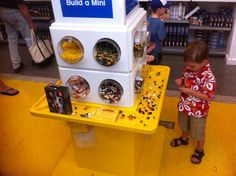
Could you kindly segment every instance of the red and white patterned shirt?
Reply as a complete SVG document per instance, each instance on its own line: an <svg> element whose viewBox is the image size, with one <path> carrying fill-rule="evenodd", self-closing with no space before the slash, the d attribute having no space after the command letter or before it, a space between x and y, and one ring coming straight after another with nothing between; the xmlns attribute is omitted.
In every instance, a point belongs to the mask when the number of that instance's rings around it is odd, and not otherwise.
<svg viewBox="0 0 236 176"><path fill-rule="evenodd" d="M191 71L186 68L185 69L183 74L184 80L184 85L186 88L190 88L198 92L204 93L205 94L210 98L214 96L215 95L215 91L216 83L215 78L210 68L210 64L207 64L201 71L196 73ZM180 99L178 105L178 110L185 113L190 116L193 116L198 118L202 118L207 117L208 112L209 108L209 102L193 96L185 94L186 93L181 93Z"/></svg>

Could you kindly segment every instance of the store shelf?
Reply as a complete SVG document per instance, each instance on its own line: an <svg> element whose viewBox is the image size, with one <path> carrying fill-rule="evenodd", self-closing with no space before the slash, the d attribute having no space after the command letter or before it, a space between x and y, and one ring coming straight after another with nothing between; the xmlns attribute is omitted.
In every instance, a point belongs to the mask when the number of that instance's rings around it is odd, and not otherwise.
<svg viewBox="0 0 236 176"><path fill-rule="evenodd" d="M185 48L186 47L163 47L162 50L163 53L170 54L182 54L184 52Z"/></svg>
<svg viewBox="0 0 236 176"><path fill-rule="evenodd" d="M8 40L0 40L0 43L3 44L8 44ZM26 44L24 40L23 39L19 39L18 42L20 44Z"/></svg>
<svg viewBox="0 0 236 176"><path fill-rule="evenodd" d="M165 23L174 23L185 24L189 24L189 20L185 20L171 19L167 19L169 20L164 20Z"/></svg>
<svg viewBox="0 0 236 176"><path fill-rule="evenodd" d="M32 17L32 20L51 20L51 18L49 17Z"/></svg>
<svg viewBox="0 0 236 176"><path fill-rule="evenodd" d="M217 27L203 26L191 26L190 24L189 29L192 30L210 30L225 31L230 31L233 29L231 28L221 27Z"/></svg>
<svg viewBox="0 0 236 176"><path fill-rule="evenodd" d="M163 48L162 52L166 54L183 54L183 53L185 49L185 47L163 47ZM209 53L210 55L219 56L226 55L226 49L225 49L219 48L221 49L209 49Z"/></svg>
<svg viewBox="0 0 236 176"><path fill-rule="evenodd" d="M209 52L210 55L218 55L216 56L226 55L227 51L226 53L226 49L210 49Z"/></svg>

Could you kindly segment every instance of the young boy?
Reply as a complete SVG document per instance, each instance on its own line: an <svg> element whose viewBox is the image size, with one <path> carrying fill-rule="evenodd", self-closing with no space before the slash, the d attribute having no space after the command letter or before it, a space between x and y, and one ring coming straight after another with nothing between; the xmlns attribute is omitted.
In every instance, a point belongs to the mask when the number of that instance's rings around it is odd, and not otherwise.
<svg viewBox="0 0 236 176"><path fill-rule="evenodd" d="M180 99L178 105L178 111L179 109L178 117L180 129L182 130L182 135L180 138L176 138L171 141L171 146L175 147L188 144L188 136L190 132L192 138L196 141L197 145L193 155L191 157L191 162L195 164L201 163L202 158L205 154L203 148L205 140L205 131L207 115L208 115L210 101L215 94L215 89L216 83L215 78L210 68L210 65L208 61L208 47L206 43L202 41L193 41L187 48L184 53L184 62L186 66L183 73L183 76L175 81L181 93Z"/></svg>
<svg viewBox="0 0 236 176"><path fill-rule="evenodd" d="M159 65L162 59L161 51L162 49L162 42L166 35L164 23L162 20L162 17L165 16L168 6L169 8L171 4L165 0L159 1L161 0L152 0L150 5L151 5L152 14L151 15L148 19L148 31L149 31L151 35L150 39L150 43L147 50L147 54L152 55L155 57L154 61L150 62L151 65Z"/></svg>

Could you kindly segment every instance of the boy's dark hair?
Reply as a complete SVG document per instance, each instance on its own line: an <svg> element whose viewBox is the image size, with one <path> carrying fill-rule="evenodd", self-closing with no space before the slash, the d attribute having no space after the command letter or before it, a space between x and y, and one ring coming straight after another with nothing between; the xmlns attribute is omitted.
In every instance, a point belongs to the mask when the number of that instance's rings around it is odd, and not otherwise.
<svg viewBox="0 0 236 176"><path fill-rule="evenodd" d="M198 40L196 41L195 41L190 44L189 45L184 52L184 62L189 62L189 61L197 63L201 63L203 61L208 59L209 50L208 46L204 41Z"/></svg>

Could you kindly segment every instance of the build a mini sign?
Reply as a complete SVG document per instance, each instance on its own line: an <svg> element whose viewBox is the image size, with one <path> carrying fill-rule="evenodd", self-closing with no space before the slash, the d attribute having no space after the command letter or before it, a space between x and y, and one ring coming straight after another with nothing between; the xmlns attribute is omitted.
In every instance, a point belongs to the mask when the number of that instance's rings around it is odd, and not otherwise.
<svg viewBox="0 0 236 176"><path fill-rule="evenodd" d="M113 18L112 1L113 0L60 0L61 3L62 13L64 17L71 17L90 18Z"/></svg>

